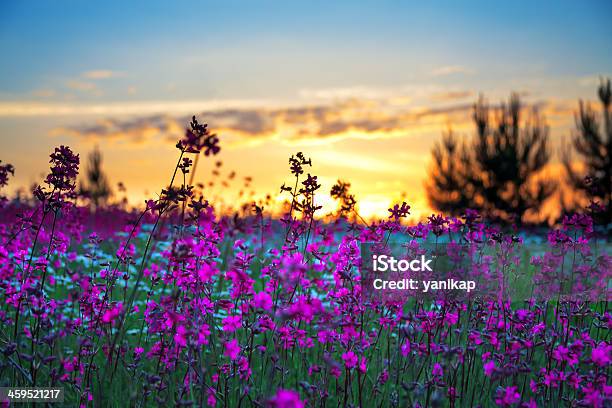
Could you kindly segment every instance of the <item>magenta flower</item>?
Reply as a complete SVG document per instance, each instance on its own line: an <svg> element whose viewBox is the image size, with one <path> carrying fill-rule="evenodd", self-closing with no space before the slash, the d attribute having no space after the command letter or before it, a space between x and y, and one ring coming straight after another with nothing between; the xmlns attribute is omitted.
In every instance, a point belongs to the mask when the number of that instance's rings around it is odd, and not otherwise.
<svg viewBox="0 0 612 408"><path fill-rule="evenodd" d="M210 336L211 332L210 333L210 328L206 323L202 323L199 329L198 334L198 345L205 345L209 343L208 338Z"/></svg>
<svg viewBox="0 0 612 408"><path fill-rule="evenodd" d="M207 405L210 407L215 407L217 402L215 395L214 389L212 388L210 388L208 392L207 399Z"/></svg>
<svg viewBox="0 0 612 408"><path fill-rule="evenodd" d="M584 405L596 408L603 408L603 399L600 391L596 388L591 385L593 384L589 384L583 388L585 396L583 400Z"/></svg>
<svg viewBox="0 0 612 408"><path fill-rule="evenodd" d="M432 370L432 376L437 379L440 379L443 375L443 370L442 366L438 363L435 363Z"/></svg>
<svg viewBox="0 0 612 408"><path fill-rule="evenodd" d="M238 342L235 338L225 343L225 351L224 355L230 357L231 360L235 360L238 356L240 352L240 347Z"/></svg>
<svg viewBox="0 0 612 408"><path fill-rule="evenodd" d="M496 368L495 363L493 360L490 360L484 364L483 369L484 367L484 372L487 377L489 377L492 375Z"/></svg>
<svg viewBox="0 0 612 408"><path fill-rule="evenodd" d="M232 316L230 315L223 319L223 330L227 332L235 332L241 326L242 320L241 316Z"/></svg>
<svg viewBox="0 0 612 408"><path fill-rule="evenodd" d="M497 398L495 399L495 403L500 406L506 407L511 406L519 402L521 397L518 391L516 386L508 386L510 387L500 388L497 393Z"/></svg>
<svg viewBox="0 0 612 408"><path fill-rule="evenodd" d="M265 310L269 310L271 309L273 304L271 296L268 293L264 292L259 292L254 295L253 300L253 305L255 308L259 308Z"/></svg>
<svg viewBox="0 0 612 408"><path fill-rule="evenodd" d="M355 367L356 366L358 362L358 358L356 354L352 351L349 351L342 354L342 360L344 361L346 369L351 369Z"/></svg>
<svg viewBox="0 0 612 408"><path fill-rule="evenodd" d="M103 314L102 318L102 322L107 323L113 323L117 318L120 314L123 308L122 303L117 303L116 305L111 308L106 310Z"/></svg>
<svg viewBox="0 0 612 408"><path fill-rule="evenodd" d="M612 351L612 346L603 341L595 348L593 348L591 356L593 362L599 366L604 367L610 364L610 355Z"/></svg>
<svg viewBox="0 0 612 408"><path fill-rule="evenodd" d="M400 349L402 356L406 357L407 356L410 354L411 350L411 345L410 341L407 340L402 344Z"/></svg>
<svg viewBox="0 0 612 408"><path fill-rule="evenodd" d="M291 390L279 389L274 397L270 401L270 405L275 408L304 408L305 406L304 402L300 398L299 394L295 391Z"/></svg>
<svg viewBox="0 0 612 408"><path fill-rule="evenodd" d="M527 402L522 404L522 407L527 408L537 408L537 404L533 398Z"/></svg>
<svg viewBox="0 0 612 408"><path fill-rule="evenodd" d="M174 338L176 344L181 347L186 347L187 343L187 329L182 325L181 325L177 327L176 332Z"/></svg>
<svg viewBox="0 0 612 408"><path fill-rule="evenodd" d="M361 357L359 361L358 370L363 374L365 374L367 371L367 361L365 357Z"/></svg>

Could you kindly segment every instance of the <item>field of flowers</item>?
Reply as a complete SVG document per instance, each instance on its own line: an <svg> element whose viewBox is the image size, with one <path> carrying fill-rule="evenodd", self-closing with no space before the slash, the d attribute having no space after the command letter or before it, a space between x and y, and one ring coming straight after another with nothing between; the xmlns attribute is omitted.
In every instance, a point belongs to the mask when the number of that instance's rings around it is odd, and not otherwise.
<svg viewBox="0 0 612 408"><path fill-rule="evenodd" d="M290 158L287 182L280 190L290 201L285 216L273 217L258 203L234 216L215 214L212 203L189 183L196 154L206 161L219 152L219 140L194 118L186 135L177 145L177 164L160 196L138 211L111 206L94 211L77 204L76 184L81 158L64 145L51 154L49 175L35 191L36 204L5 203L0 215L0 386L64 387L66 406L122 407L126 406L311 407L501 407L612 406L612 388L610 381L612 315L608 309L608 283L612 269L610 249L587 214L567 217L560 226L539 233L544 251L529 251L530 235L492 225L472 211L457 219L438 215L414 226L404 222L411 208L404 202L391 208L387 219L366 222L359 216L347 184L339 182L330 193L339 203L338 217L319 219L315 197L321 192L312 161L300 153ZM468 244L475 258L472 276L490 282L507 282L511 275L533 290L523 298L477 293L467 298L406 299L392 302L372 300L362 292L360 246L364 241L385 246L392 241L414 247L425 244ZM561 288L581 275L595 287ZM0 164L0 187L10 182L12 167Z"/></svg>

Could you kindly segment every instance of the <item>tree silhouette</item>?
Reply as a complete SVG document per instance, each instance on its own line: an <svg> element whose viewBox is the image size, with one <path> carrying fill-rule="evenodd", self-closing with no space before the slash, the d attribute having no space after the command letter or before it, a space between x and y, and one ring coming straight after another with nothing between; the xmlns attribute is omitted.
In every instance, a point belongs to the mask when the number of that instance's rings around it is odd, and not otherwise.
<svg viewBox="0 0 612 408"><path fill-rule="evenodd" d="M612 93L610 79L602 82L598 89L598 95L602 108L603 126L601 126L596 114L589 104L579 101L579 110L576 116L576 130L572 139L572 146L578 155L584 169L578 170L572 165L573 161L571 148L566 148L563 152L563 163L566 171L568 184L578 193L573 204L574 208L581 206L577 203L587 196L596 204L603 207L599 214L602 222L607 224L612 222L612 128L610 108Z"/></svg>
<svg viewBox="0 0 612 408"><path fill-rule="evenodd" d="M90 199L95 208L99 208L111 195L111 190L106 177L102 169L102 155L97 145L94 149L88 156L88 161L86 171L86 183L81 186L81 193Z"/></svg>
<svg viewBox="0 0 612 408"><path fill-rule="evenodd" d="M468 208L478 209L490 217L503 221L520 223L538 215L544 203L556 189L556 183L541 178L541 170L548 164L550 157L548 145L548 129L535 108L526 120L522 120L523 109L518 94L512 94L508 103L502 103L495 113L495 122L491 118L491 110L484 98L480 97L474 108L473 118L476 129L474 137L464 143L459 143L455 137L448 135L443 138L442 142L435 145L432 151L433 163L427 187L430 203L435 209L455 214L461 213Z"/></svg>
<svg viewBox="0 0 612 408"><path fill-rule="evenodd" d="M429 202L435 208L440 211L453 215L461 215L466 208L470 207L470 196L467 189L465 172L469 158L465 147L450 129L434 146L432 150L432 157L433 163L430 170L430 177L426 185L426 190Z"/></svg>

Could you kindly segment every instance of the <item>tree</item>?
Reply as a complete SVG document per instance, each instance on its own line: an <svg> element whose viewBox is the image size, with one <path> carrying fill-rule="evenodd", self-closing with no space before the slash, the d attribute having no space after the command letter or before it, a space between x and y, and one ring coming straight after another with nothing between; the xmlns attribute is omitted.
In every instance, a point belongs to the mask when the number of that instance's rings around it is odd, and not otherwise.
<svg viewBox="0 0 612 408"><path fill-rule="evenodd" d="M462 213L468 208L476 209L491 217L507 222L525 222L538 216L544 203L556 191L556 183L542 178L541 171L548 163L550 158L548 143L548 129L543 120L534 108L527 120L522 120L523 109L518 94L512 94L508 103L502 103L496 111L495 122L491 118L490 107L482 96L474 106L473 115L476 132L471 139L460 144L453 135L446 135L440 143L436 144L432 151L433 164L427 186L430 203L435 209L455 214Z"/></svg>
<svg viewBox="0 0 612 408"><path fill-rule="evenodd" d="M603 207L600 216L603 223L608 224L612 222L612 143L611 102L612 93L610 79L606 81L602 81L598 89L598 94L602 109L603 126L601 126L598 117L589 104L579 100L579 110L576 115L576 130L573 136L571 145L578 155L582 169L578 169L574 166L571 148L566 148L563 152L563 162L566 172L568 185L576 191L573 207L580 207L578 203L588 197L595 203Z"/></svg>
<svg viewBox="0 0 612 408"><path fill-rule="evenodd" d="M88 156L88 161L86 171L86 184L81 186L81 192L91 200L95 208L99 208L111 195L111 191L105 174L102 169L102 155L97 145L92 152Z"/></svg>
<svg viewBox="0 0 612 408"><path fill-rule="evenodd" d="M448 133L444 134L441 141L436 142L432 150L432 158L433 162L430 171L430 178L426 185L426 191L430 204L438 210L453 215L460 215L465 209L470 207L470 197L467 190L466 181L466 165L469 161L465 144L461 144L453 132L449 129Z"/></svg>

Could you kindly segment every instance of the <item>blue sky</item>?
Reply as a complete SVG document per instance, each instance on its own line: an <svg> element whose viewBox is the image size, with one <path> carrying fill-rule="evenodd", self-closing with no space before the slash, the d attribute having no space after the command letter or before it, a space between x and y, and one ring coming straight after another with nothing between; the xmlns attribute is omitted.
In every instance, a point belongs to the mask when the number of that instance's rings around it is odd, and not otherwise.
<svg viewBox="0 0 612 408"><path fill-rule="evenodd" d="M96 144L101 147L111 182L123 181L138 201L165 182L164 166L171 168L174 159L171 139L179 135L189 116L195 113L221 135L226 166L253 177L257 193L275 192L283 181L287 156L299 150L311 153L325 188L339 177L351 180L366 212L385 212L389 201L404 195L425 213L423 187L431 146L448 126L467 136L471 133L470 109L480 92L496 103L513 91L520 92L527 104L538 107L546 114L555 147L571 134L578 99L594 100L599 77L612 76L612 1L497 2L317 1L292 2L250 1L238 2L70 1L0 2L0 160L14 164L17 170L12 189L37 182L46 170L47 156L56 144L68 144L85 156Z"/></svg>
<svg viewBox="0 0 612 408"><path fill-rule="evenodd" d="M585 76L609 70L612 65L612 2L509 2L503 5L496 2L354 2L118 2L4 2L0 7L0 47L6 57L0 67L0 89L3 99L28 98L39 89L53 89L60 93L68 80L74 80L83 72L99 69L120 73L102 95L79 94L79 98L116 99L138 96L125 94L125 88L137 89L139 98L162 97L171 90L170 97L245 98L294 97L300 89L366 85L389 85L422 79L441 67L460 66L476 74L467 80L486 87L505 78L548 76Z"/></svg>

